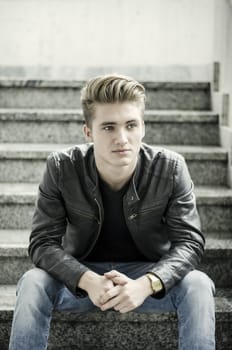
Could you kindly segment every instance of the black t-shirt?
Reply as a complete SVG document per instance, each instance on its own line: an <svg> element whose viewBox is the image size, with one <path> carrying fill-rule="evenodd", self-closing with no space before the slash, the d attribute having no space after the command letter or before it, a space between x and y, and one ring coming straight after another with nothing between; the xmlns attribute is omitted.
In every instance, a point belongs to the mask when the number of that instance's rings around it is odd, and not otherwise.
<svg viewBox="0 0 232 350"><path fill-rule="evenodd" d="M104 219L101 231L97 241L93 249L85 260L98 262L109 261L119 262L140 261L146 261L147 259L139 250L134 242L126 224L123 209L123 197L129 185L128 183L121 189L117 191L112 190L108 184L101 179L99 179L100 190L101 192L104 210Z"/></svg>

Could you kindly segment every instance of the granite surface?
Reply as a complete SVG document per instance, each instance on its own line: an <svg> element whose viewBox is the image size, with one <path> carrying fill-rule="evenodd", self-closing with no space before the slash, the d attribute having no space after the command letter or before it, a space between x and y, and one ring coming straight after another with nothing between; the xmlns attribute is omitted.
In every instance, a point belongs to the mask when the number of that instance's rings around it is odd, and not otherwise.
<svg viewBox="0 0 232 350"><path fill-rule="evenodd" d="M31 219L34 209L34 205L36 197L37 188L37 184L6 184L6 186L2 183L0 186L0 228L13 228L17 229L30 227L31 223ZM214 187L210 188L200 187L196 187L197 204L202 223L203 230L209 232L225 232L232 231L232 191L226 188Z"/></svg>
<svg viewBox="0 0 232 350"><path fill-rule="evenodd" d="M146 91L147 97L147 104L148 108L157 109L169 109L176 110L174 109L185 110L210 110L210 100L209 91L207 86L203 86L196 89L189 88L189 86L185 86L180 84L179 86L168 86L168 84L164 84L164 86L157 86L157 88L147 87Z"/></svg>
<svg viewBox="0 0 232 350"><path fill-rule="evenodd" d="M192 124L187 122L182 124L178 123L162 122L163 123L146 122L146 134L144 140L145 142L153 144L163 144L170 145L174 144L189 145L219 145L219 137L218 130L213 124L209 123L200 123Z"/></svg>
<svg viewBox="0 0 232 350"><path fill-rule="evenodd" d="M150 109L146 109L144 115L144 120L147 122L162 123L160 122L177 123L181 124L184 123L188 123L192 124L201 123L201 124L208 123L213 123L217 128L219 121L219 115L211 110L202 111L196 110L162 110ZM0 120L2 112L6 113L12 113L9 111L0 109Z"/></svg>
<svg viewBox="0 0 232 350"><path fill-rule="evenodd" d="M232 206L230 205L220 205L215 203L214 205L198 205L198 209L201 220L202 226L203 231L210 232L212 231L217 232L227 232L232 230Z"/></svg>
<svg viewBox="0 0 232 350"><path fill-rule="evenodd" d="M85 314L66 313L54 313L51 326L51 331L49 339L49 350L67 349L86 350L91 349L104 350L119 350L126 349L133 350L152 350L156 349L173 350L177 349L177 340L178 336L177 325L177 319L175 314L167 313L149 315L143 314L129 313L125 315L120 315L113 312ZM232 303L231 292L226 296L216 297L216 312L217 328L216 332L217 348L219 350L229 349L230 343L230 337L232 330ZM2 310L0 313L0 340L1 350L7 349L12 315L12 311L6 311Z"/></svg>
<svg viewBox="0 0 232 350"><path fill-rule="evenodd" d="M37 183L42 179L42 175L45 169L45 160L20 160L6 160L4 161L0 159L0 182L6 182L10 183L19 182Z"/></svg>
<svg viewBox="0 0 232 350"><path fill-rule="evenodd" d="M73 144L51 143L0 143L0 159L13 159L17 160L24 159L45 159L50 152L55 151L65 150L69 148L74 146ZM212 146L207 146L179 145L152 145L158 151L164 148L177 152L183 155L186 160L221 161L228 161L228 152L224 148Z"/></svg>
<svg viewBox="0 0 232 350"><path fill-rule="evenodd" d="M0 121L0 137L3 142L20 142L43 143L74 143L74 144L86 142L83 132L83 123L74 121L50 121ZM156 123L146 122L146 134L144 138L144 141L151 144L163 144L170 145L174 144L193 145L219 145L219 137L218 130L212 123L196 124L187 123L183 124L167 123L169 122Z"/></svg>
<svg viewBox="0 0 232 350"><path fill-rule="evenodd" d="M4 154L0 149L0 182L29 182L39 183L45 168L45 163L46 157L49 153L41 152L40 154L29 150L27 153L18 151L18 157L13 152ZM227 179L227 160L217 160L217 155L215 155L215 159L208 160L202 159L199 154L199 159L192 159L191 155L186 159L192 179L195 185L210 185L221 186L226 185Z"/></svg>
<svg viewBox="0 0 232 350"><path fill-rule="evenodd" d="M63 109L55 108L48 109L44 108L11 108L10 109L4 108L0 108L0 120L17 121L82 121L83 117L82 110L77 108L71 109L67 108ZM217 128L219 121L219 115L211 110L204 111L184 110L162 110L146 109L144 113L144 118L145 122L149 122L160 123L164 122L173 123L188 123L192 124L199 123L203 124L206 123L213 123Z"/></svg>
<svg viewBox="0 0 232 350"><path fill-rule="evenodd" d="M2 142L6 142L41 143L67 143L72 144L82 143L86 142L83 132L83 122L67 121L60 122L52 121L53 122L45 121L19 121L21 122L10 121L0 122L0 137Z"/></svg>
<svg viewBox="0 0 232 350"><path fill-rule="evenodd" d="M13 230L12 232L8 231L9 239L9 243L7 243L6 233L5 236L0 235L0 264L1 268L0 273L0 284L16 284L21 275L26 271L32 267L27 251L29 232L24 231L22 236L21 232L16 230L15 235ZM199 268L201 270L207 273L215 282L217 288L232 287L232 233L230 238L207 238L206 243L206 248L204 256Z"/></svg>
<svg viewBox="0 0 232 350"><path fill-rule="evenodd" d="M75 144L85 141L82 132L82 116L80 110L80 92L83 82L71 81L37 80L0 80L0 142L33 143L25 150L22 146L12 145L10 153L4 146L0 146L0 302L0 350L7 350L12 316L12 311L15 298L15 287L10 285L16 284L21 275L32 266L27 254L27 243L37 188L36 184L24 184L25 181L38 182L41 176L49 149L42 143L59 144L64 143ZM210 111L211 104L209 84L201 83L159 83L145 82L147 92L146 133L145 141L152 144L185 145L181 150L186 158L193 179L196 185L197 203L203 227L207 237L205 255L199 268L207 273L215 282L217 288L216 303L216 323L217 350L231 350L232 315L232 191L225 187L226 177L227 154L223 150L206 148L207 145L219 145L218 115ZM131 313L123 315L110 312L79 315L72 313L54 313L49 341L49 350L91 350L119 350L123 349L132 350L177 350L177 320L175 314L166 313L149 315ZM199 145L199 149L193 149L188 145ZM41 148L37 148L36 143L41 143ZM197 187L204 184L211 187ZM24 227L27 231L19 231ZM16 185L15 181L23 183Z"/></svg>
<svg viewBox="0 0 232 350"><path fill-rule="evenodd" d="M30 142L34 143L38 142L53 143L51 142L64 143L79 143L85 141L82 130L83 118L79 110L74 111L56 110L22 110L18 109L8 110L0 110L0 139L4 142ZM217 127L218 120L216 115L212 114L192 113L183 112L170 113L170 111L163 111L163 113L156 111L149 113L149 110L145 115L146 131L145 142L156 144L172 144L219 145L219 131Z"/></svg>
<svg viewBox="0 0 232 350"><path fill-rule="evenodd" d="M2 256L0 259L1 268L0 279L0 284L17 284L17 283L24 273L33 267L33 265L28 257L22 258L24 257L17 257L12 256L12 257L3 258Z"/></svg>
<svg viewBox="0 0 232 350"><path fill-rule="evenodd" d="M198 186L204 186L202 185L211 186L225 186L227 183L227 161L219 161L215 160L208 161L202 160L199 161L195 160L191 160L187 161L187 166L188 164L190 174L195 185Z"/></svg>
<svg viewBox="0 0 232 350"><path fill-rule="evenodd" d="M43 86L36 86L33 88L29 86L18 86L5 88L5 87L0 88L0 100L1 102L0 107L3 108L67 108L67 109L74 108L80 108L80 88L49 87Z"/></svg>
<svg viewBox="0 0 232 350"><path fill-rule="evenodd" d="M0 82L0 108L69 108L80 108L80 92L82 84L81 82L28 80L15 80L3 81ZM147 108L160 109L198 110L206 110L210 109L210 103L209 84L197 83L145 83L147 98Z"/></svg>
<svg viewBox="0 0 232 350"><path fill-rule="evenodd" d="M0 203L0 229L14 229L27 228L31 227L32 218L34 211L34 203L28 204L29 203L15 204L4 204Z"/></svg>

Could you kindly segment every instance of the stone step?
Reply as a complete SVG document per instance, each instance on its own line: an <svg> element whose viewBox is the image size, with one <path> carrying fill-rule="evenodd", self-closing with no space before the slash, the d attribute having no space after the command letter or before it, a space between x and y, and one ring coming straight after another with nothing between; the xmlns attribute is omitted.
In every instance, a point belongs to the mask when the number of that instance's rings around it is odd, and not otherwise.
<svg viewBox="0 0 232 350"><path fill-rule="evenodd" d="M216 146L219 145L219 138L218 115L212 112L202 111L196 111L166 110L162 111L154 110L147 110L144 118L146 127L145 142L153 144L161 144L200 145L212 145Z"/></svg>
<svg viewBox="0 0 232 350"><path fill-rule="evenodd" d="M225 187L216 187L198 186L195 190L196 195L197 199L197 205L202 223L202 227L204 232L228 232L232 231L232 190Z"/></svg>
<svg viewBox="0 0 232 350"><path fill-rule="evenodd" d="M0 145L0 182L38 182L41 180L42 174L45 168L45 161L49 153L53 151L61 150L69 148L72 145L58 144L44 144L4 143ZM217 147L184 146L177 146L169 145L167 147L183 155L186 160L195 185L214 185L218 186L227 184L227 152L221 148Z"/></svg>
<svg viewBox="0 0 232 350"><path fill-rule="evenodd" d="M108 311L83 314L79 314L70 312L54 312L51 325L48 350L56 350L61 349L74 350L113 350L156 350L177 350L177 338L178 334L177 323L177 316L173 313L143 314L137 314L133 312L122 314ZM216 320L216 346L217 350L227 350L231 349L232 320L232 293L231 289L218 289L215 298ZM4 285L0 287L0 344L1 350L7 350L8 346L15 299L15 286Z"/></svg>
<svg viewBox="0 0 232 350"><path fill-rule="evenodd" d="M62 80L58 81L52 80L33 80L11 79L0 79L0 108L80 108L80 92L84 82L80 81ZM146 88L147 100L147 108L160 109L202 110L208 110L211 108L210 93L210 84L201 82L197 83L191 82L187 83L179 82L142 82Z"/></svg>
<svg viewBox="0 0 232 350"><path fill-rule="evenodd" d="M0 229L6 229L11 228L15 229L28 228L31 224L31 220L34 210L34 205L38 186L37 184L21 183L0 183ZM198 186L195 190L198 208L202 223L202 227L205 232L227 232L232 231L232 190L225 187L214 187Z"/></svg>
<svg viewBox="0 0 232 350"><path fill-rule="evenodd" d="M13 230L8 229L4 230L0 230L0 260L1 264L0 277L0 284L15 284L22 274L33 266L28 256L28 246L30 231L28 230ZM230 238L225 233L225 237L221 236L217 237L212 234L208 234L206 240L206 250L201 264L199 268L207 273L215 282L217 287L232 287L232 234L230 231Z"/></svg>
<svg viewBox="0 0 232 350"><path fill-rule="evenodd" d="M67 109L48 109L44 110L38 109L0 109L0 138L1 142L46 143L80 143L85 142L83 131L83 118L81 110ZM218 115L212 112L206 111L181 111L175 110L171 111L149 110L145 112L146 134L144 140L145 142L155 144L172 144L205 145L219 145Z"/></svg>
<svg viewBox="0 0 232 350"><path fill-rule="evenodd" d="M28 247L30 231L28 230L0 230L0 261L1 265L0 276L0 291L2 284L16 284L22 274L33 267L33 265L28 255Z"/></svg>

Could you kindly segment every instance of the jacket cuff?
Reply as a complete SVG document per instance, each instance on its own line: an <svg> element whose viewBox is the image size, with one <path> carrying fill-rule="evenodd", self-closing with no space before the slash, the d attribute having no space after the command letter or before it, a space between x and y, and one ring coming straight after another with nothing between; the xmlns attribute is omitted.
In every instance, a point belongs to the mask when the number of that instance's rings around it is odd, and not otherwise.
<svg viewBox="0 0 232 350"><path fill-rule="evenodd" d="M79 281L81 277L85 272L89 271L89 268L84 265L81 265L81 267L72 280L72 281L66 283L68 289L75 295L79 297L85 297L88 295L87 292L82 289L78 287Z"/></svg>
<svg viewBox="0 0 232 350"><path fill-rule="evenodd" d="M155 268L149 271L150 272L154 274L154 275L160 279L163 285L163 290L153 295L155 296L152 296L159 299L164 297L176 283L176 279L172 277L174 275L168 272L167 267L164 268L154 267Z"/></svg>

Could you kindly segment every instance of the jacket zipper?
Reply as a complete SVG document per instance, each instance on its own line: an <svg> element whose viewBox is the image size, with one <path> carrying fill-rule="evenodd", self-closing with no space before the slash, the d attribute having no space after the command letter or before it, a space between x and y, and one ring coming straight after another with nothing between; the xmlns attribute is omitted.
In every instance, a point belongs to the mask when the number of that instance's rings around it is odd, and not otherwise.
<svg viewBox="0 0 232 350"><path fill-rule="evenodd" d="M96 202L99 212L99 218L98 223L101 228L102 218L102 210L100 209L102 209L97 199L98 198L94 198L95 203ZM101 231L98 231L98 236L100 232Z"/></svg>
<svg viewBox="0 0 232 350"><path fill-rule="evenodd" d="M152 211L161 207L162 207L162 204L156 204L158 205L148 208L144 209L139 212L139 214L146 214Z"/></svg>

